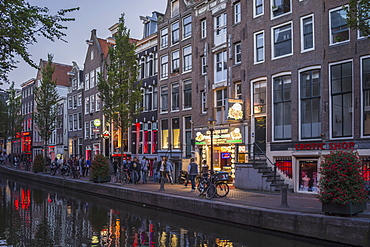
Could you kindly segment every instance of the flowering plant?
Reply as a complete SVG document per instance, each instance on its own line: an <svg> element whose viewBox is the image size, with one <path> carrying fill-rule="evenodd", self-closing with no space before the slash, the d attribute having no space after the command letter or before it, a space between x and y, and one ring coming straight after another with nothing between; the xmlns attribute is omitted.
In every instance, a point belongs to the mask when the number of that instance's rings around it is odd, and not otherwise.
<svg viewBox="0 0 370 247"><path fill-rule="evenodd" d="M366 193L364 190L364 182L361 176L361 161L357 152L353 151L333 151L326 155L319 171L321 175L319 182L319 190L318 199L323 203L329 203L331 202L340 204L357 203L363 203L366 199Z"/></svg>
<svg viewBox="0 0 370 247"><path fill-rule="evenodd" d="M99 177L104 177L108 176L109 172L109 164L108 159L104 156L100 154L99 154L95 156L95 158L92 162L92 177L93 179L97 179Z"/></svg>

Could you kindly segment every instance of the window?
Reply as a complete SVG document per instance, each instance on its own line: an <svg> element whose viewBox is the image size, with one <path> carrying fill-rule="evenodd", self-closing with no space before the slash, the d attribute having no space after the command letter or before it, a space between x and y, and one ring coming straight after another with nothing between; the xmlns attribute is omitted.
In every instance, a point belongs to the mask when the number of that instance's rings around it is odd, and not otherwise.
<svg viewBox="0 0 370 247"><path fill-rule="evenodd" d="M157 110L158 106L157 99L158 101L158 88L156 87L154 87L153 94L153 110Z"/></svg>
<svg viewBox="0 0 370 247"><path fill-rule="evenodd" d="M190 80L186 80L188 81L184 81L183 86L183 95L184 105L184 109L187 109L192 108L192 81Z"/></svg>
<svg viewBox="0 0 370 247"><path fill-rule="evenodd" d="M235 99L242 99L241 84L241 82L238 82L234 84L234 91Z"/></svg>
<svg viewBox="0 0 370 247"><path fill-rule="evenodd" d="M76 90L77 88L77 79L75 78L73 79L72 80L72 90Z"/></svg>
<svg viewBox="0 0 370 247"><path fill-rule="evenodd" d="M172 137L173 149L180 149L180 119L178 118L173 118L172 121Z"/></svg>
<svg viewBox="0 0 370 247"><path fill-rule="evenodd" d="M282 76L273 78L273 98L274 106L273 104L274 110L274 139L277 140L291 139L291 76L289 75Z"/></svg>
<svg viewBox="0 0 370 247"><path fill-rule="evenodd" d="M305 17L301 18L301 51L306 51L315 49L314 48L314 31L313 16L312 15Z"/></svg>
<svg viewBox="0 0 370 247"><path fill-rule="evenodd" d="M150 88L145 88L144 91L145 91L144 98L144 110L147 111L151 111L152 109L152 87L148 87Z"/></svg>
<svg viewBox="0 0 370 247"><path fill-rule="evenodd" d="M69 121L69 131L72 131L73 129L73 119L72 115L69 115L68 119Z"/></svg>
<svg viewBox="0 0 370 247"><path fill-rule="evenodd" d="M320 100L321 95L320 88L320 81L321 83L320 74L320 69L307 71L300 73L300 92L301 110L300 114L301 118L301 139L314 138L320 138L321 130L321 124L320 111L321 107Z"/></svg>
<svg viewBox="0 0 370 247"><path fill-rule="evenodd" d="M186 46L188 47L183 48L183 66L184 66L183 70L184 72L192 70L192 47L190 46Z"/></svg>
<svg viewBox="0 0 370 247"><path fill-rule="evenodd" d="M180 54L179 51L176 51L172 53L172 71L173 75L175 73L179 73L179 61L180 57L179 59Z"/></svg>
<svg viewBox="0 0 370 247"><path fill-rule="evenodd" d="M88 121L86 122L85 123L85 139L89 139L90 129L90 122Z"/></svg>
<svg viewBox="0 0 370 247"><path fill-rule="evenodd" d="M73 101L72 100L72 96L69 96L68 99L68 109L72 109Z"/></svg>
<svg viewBox="0 0 370 247"><path fill-rule="evenodd" d="M273 17L277 17L290 12L291 10L291 0L271 0L271 5L272 15Z"/></svg>
<svg viewBox="0 0 370 247"><path fill-rule="evenodd" d="M177 23L172 24L171 28L172 32L172 44L175 44L179 42L179 22L175 22Z"/></svg>
<svg viewBox="0 0 370 247"><path fill-rule="evenodd" d="M90 88L96 87L95 86L95 71L94 70L90 72Z"/></svg>
<svg viewBox="0 0 370 247"><path fill-rule="evenodd" d="M216 72L215 79L215 83L219 82L224 81L227 79L227 54L226 50L215 55L216 59L215 57L215 74Z"/></svg>
<svg viewBox="0 0 370 247"><path fill-rule="evenodd" d="M143 55L140 60L140 77L141 79L145 78L145 58Z"/></svg>
<svg viewBox="0 0 370 247"><path fill-rule="evenodd" d="M216 96L216 118L217 122L222 122L225 118L226 120L226 110L227 94L227 88L218 90L215 92Z"/></svg>
<svg viewBox="0 0 370 247"><path fill-rule="evenodd" d="M90 110L90 106L89 97L86 97L85 100L85 114L89 114Z"/></svg>
<svg viewBox="0 0 370 247"><path fill-rule="evenodd" d="M285 25L279 27L273 28L273 58L275 58L292 54L292 23Z"/></svg>
<svg viewBox="0 0 370 247"><path fill-rule="evenodd" d="M363 135L366 136L370 135L370 58L366 58L362 60L362 88L363 92L362 97L363 97L362 101L363 111Z"/></svg>
<svg viewBox="0 0 370 247"><path fill-rule="evenodd" d="M96 94L96 98L95 96L96 100L96 110L97 112L100 111L101 107L101 97L100 99L99 94Z"/></svg>
<svg viewBox="0 0 370 247"><path fill-rule="evenodd" d="M201 39L206 38L207 34L207 26L205 18L204 20L201 20L201 24L200 26L201 30L200 34L201 32L201 38L203 38Z"/></svg>
<svg viewBox="0 0 370 247"><path fill-rule="evenodd" d="M76 109L77 107L77 95L73 95L73 109Z"/></svg>
<svg viewBox="0 0 370 247"><path fill-rule="evenodd" d="M76 112L73 116L73 130L77 130L78 127L77 122L78 124L77 119L78 121L77 117L77 114Z"/></svg>
<svg viewBox="0 0 370 247"><path fill-rule="evenodd" d="M183 19L183 37L186 38L191 36L192 34L192 16L188 16Z"/></svg>
<svg viewBox="0 0 370 247"><path fill-rule="evenodd" d="M216 46L217 46L226 42L227 30L227 16L226 14L222 14L214 18L214 42Z"/></svg>
<svg viewBox="0 0 370 247"><path fill-rule="evenodd" d="M94 58L94 50L92 50L90 54L90 59L93 60Z"/></svg>
<svg viewBox="0 0 370 247"><path fill-rule="evenodd" d="M347 41L349 40L349 29L346 20L346 10L341 7L330 11L330 33L331 31L330 38L330 44L334 44Z"/></svg>
<svg viewBox="0 0 370 247"><path fill-rule="evenodd" d="M169 136L168 123L168 119L162 119L161 122L161 126L162 124L161 129L162 133L161 138L162 136L161 140L162 144L161 142L162 149L168 149L169 147Z"/></svg>
<svg viewBox="0 0 370 247"><path fill-rule="evenodd" d="M207 112L207 96L206 98L207 94L206 91L201 91L201 110L203 114Z"/></svg>
<svg viewBox="0 0 370 247"><path fill-rule="evenodd" d="M266 80L262 80L253 83L253 113L256 114L266 113Z"/></svg>
<svg viewBox="0 0 370 247"><path fill-rule="evenodd" d="M90 122L90 137L91 139L95 138L94 127L95 129L94 122L92 119Z"/></svg>
<svg viewBox="0 0 370 247"><path fill-rule="evenodd" d="M241 62L241 45L242 44L238 43L234 45L235 55L235 64L240 64Z"/></svg>
<svg viewBox="0 0 370 247"><path fill-rule="evenodd" d="M359 25L366 27L366 26L369 27L370 25L370 12L364 8L366 7L364 6L358 6L359 9L358 10L359 19L358 21ZM370 30L366 28L365 28L361 31L362 30L358 30L358 36L359 38L364 37L366 37L370 35Z"/></svg>
<svg viewBox="0 0 370 247"><path fill-rule="evenodd" d="M254 0L254 15L255 17L263 14L264 1L262 0Z"/></svg>
<svg viewBox="0 0 370 247"><path fill-rule="evenodd" d="M87 74L89 73L85 74L85 91L89 90L90 86L89 88L90 85L89 80L89 74Z"/></svg>
<svg viewBox="0 0 370 247"><path fill-rule="evenodd" d="M208 67L207 62L207 58L206 56L202 56L201 59L201 71L202 75L208 74L207 73L207 65Z"/></svg>
<svg viewBox="0 0 370 247"><path fill-rule="evenodd" d="M176 111L179 110L180 98L179 100L180 94L180 92L179 83L173 83L171 86L171 109L172 111Z"/></svg>
<svg viewBox="0 0 370 247"><path fill-rule="evenodd" d="M160 41L161 48L164 48L168 46L168 28L163 28L165 29L162 29L160 33L161 35L161 43Z"/></svg>
<svg viewBox="0 0 370 247"><path fill-rule="evenodd" d="M168 87L166 86L162 86L161 89L161 103L160 101L161 112L167 112L168 110Z"/></svg>
<svg viewBox="0 0 370 247"><path fill-rule="evenodd" d="M346 63L331 65L330 68L331 97L332 111L332 137L347 137L352 136L352 111L353 113L352 104L352 62L346 62Z"/></svg>
<svg viewBox="0 0 370 247"><path fill-rule="evenodd" d="M173 17L179 15L179 0L172 0L171 5L171 15L172 13L171 17Z"/></svg>
<svg viewBox="0 0 370 247"><path fill-rule="evenodd" d="M150 53L147 59L148 75L149 76L153 76L154 74L154 69L153 65L154 55L153 53Z"/></svg>
<svg viewBox="0 0 370 247"><path fill-rule="evenodd" d="M91 95L90 98L90 113L95 112L95 95Z"/></svg>
<svg viewBox="0 0 370 247"><path fill-rule="evenodd" d="M264 31L257 33L256 32L254 36L255 38L254 40L255 44L255 50L254 59L255 63L263 62L264 60Z"/></svg>
<svg viewBox="0 0 370 247"><path fill-rule="evenodd" d="M161 78L167 78L168 76L168 55L165 55L161 57Z"/></svg>
<svg viewBox="0 0 370 247"><path fill-rule="evenodd" d="M234 4L234 24L242 22L241 21L241 5L239 1L238 3Z"/></svg>
<svg viewBox="0 0 370 247"><path fill-rule="evenodd" d="M78 93L77 98L77 105L80 106L82 105L82 94L80 93Z"/></svg>

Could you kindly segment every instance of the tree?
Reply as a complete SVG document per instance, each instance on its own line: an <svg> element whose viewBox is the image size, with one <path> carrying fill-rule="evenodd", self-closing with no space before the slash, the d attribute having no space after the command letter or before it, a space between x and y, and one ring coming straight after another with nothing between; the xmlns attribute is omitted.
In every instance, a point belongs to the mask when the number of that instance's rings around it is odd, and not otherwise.
<svg viewBox="0 0 370 247"><path fill-rule="evenodd" d="M355 29L359 30L362 34L364 36L369 36L370 34L370 4L369 0L350 0L349 5L346 9L347 13L347 21L348 25L351 29Z"/></svg>
<svg viewBox="0 0 370 247"><path fill-rule="evenodd" d="M114 48L110 47L108 54L109 61L106 61L106 77L102 74L99 75L98 84L99 95L103 102L103 112L109 122L113 124L121 130L121 155L124 151L123 145L124 141L124 132L130 127L134 121L134 119L141 111L140 106L142 99L141 90L140 92L141 83L137 83L138 71L138 64L135 52L135 45L130 37L130 30L125 26L124 17L124 13L119 19L118 27L118 31L114 36L116 42Z"/></svg>
<svg viewBox="0 0 370 247"><path fill-rule="evenodd" d="M21 95L17 93L17 91L14 87L14 82L12 82L12 84L10 88L9 89L9 96L7 110L8 110L7 115L8 113L7 122L7 127L5 130L5 136L9 138L12 144L12 153L13 151L13 144L14 142L17 138L17 133L20 133L22 129L22 125L24 118L22 114L21 113L21 105L22 107L21 99Z"/></svg>
<svg viewBox="0 0 370 247"><path fill-rule="evenodd" d="M56 85L56 81L53 81L52 78L55 68L52 63L53 57L51 54L48 54L48 60L46 64L41 71L42 75L42 79L39 85L35 87L34 95L35 99L36 106L36 110L34 113L34 121L37 126L41 138L44 142L44 157L46 163L48 143L53 131L55 130L58 118L57 105L61 98L57 90Z"/></svg>
<svg viewBox="0 0 370 247"><path fill-rule="evenodd" d="M5 140L7 139L8 125L8 108L7 106L1 98L1 95L0 97L0 139L3 139L4 141L3 145L4 143L5 145ZM1 151L1 147L0 149Z"/></svg>
<svg viewBox="0 0 370 247"><path fill-rule="evenodd" d="M62 25L62 23L76 20L73 18L66 18L66 14L80 9L78 8L63 9L58 11L56 15L50 15L48 7L39 7L30 5L26 0L7 0L5 1L0 1L0 80L7 81L8 73L15 68L18 62L16 56L20 56L23 60L33 67L37 68L36 64L31 60L31 56L28 51L28 46L32 45L37 42L36 36L42 36L52 41L58 39L66 42L63 37L67 35L62 31L68 28Z"/></svg>

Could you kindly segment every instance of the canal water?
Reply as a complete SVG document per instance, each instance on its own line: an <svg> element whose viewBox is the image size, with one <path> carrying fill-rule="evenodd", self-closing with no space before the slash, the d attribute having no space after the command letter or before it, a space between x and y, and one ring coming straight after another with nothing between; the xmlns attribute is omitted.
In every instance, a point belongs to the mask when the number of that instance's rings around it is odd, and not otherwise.
<svg viewBox="0 0 370 247"><path fill-rule="evenodd" d="M218 246L227 247L251 246L256 247L292 247L343 246L341 245L287 235L245 227L236 227L228 225L221 221L207 221L187 215L180 215L176 213L153 208L149 208L142 205L134 205L66 190L42 184L37 184L26 181L16 181L0 175L0 246L33 246L37 247L56 246L66 247L71 246L135 246L208 247Z"/></svg>

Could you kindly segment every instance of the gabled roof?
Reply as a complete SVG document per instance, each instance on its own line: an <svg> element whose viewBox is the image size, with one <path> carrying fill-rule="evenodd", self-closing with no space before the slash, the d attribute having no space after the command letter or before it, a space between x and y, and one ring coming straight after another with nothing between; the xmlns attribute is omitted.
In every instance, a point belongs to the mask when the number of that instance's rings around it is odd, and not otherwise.
<svg viewBox="0 0 370 247"><path fill-rule="evenodd" d="M67 73L71 71L73 67L74 66L68 65L52 62L53 66L55 66L55 70L53 75L52 80L57 82L56 83L57 85L69 87L70 86L70 82L69 77ZM44 66L46 66L46 65L48 61L44 60L41 59L40 62L37 79L41 79L42 77L41 71Z"/></svg>
<svg viewBox="0 0 370 247"><path fill-rule="evenodd" d="M99 44L101 48L103 55L104 53L104 58L105 60L108 55L109 47L110 46L111 46L113 45L106 40L107 39L97 38L99 42Z"/></svg>

